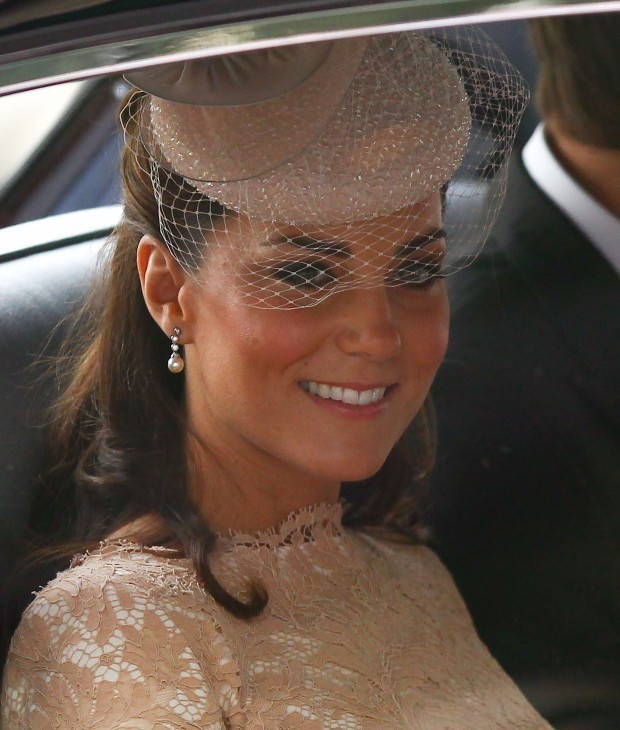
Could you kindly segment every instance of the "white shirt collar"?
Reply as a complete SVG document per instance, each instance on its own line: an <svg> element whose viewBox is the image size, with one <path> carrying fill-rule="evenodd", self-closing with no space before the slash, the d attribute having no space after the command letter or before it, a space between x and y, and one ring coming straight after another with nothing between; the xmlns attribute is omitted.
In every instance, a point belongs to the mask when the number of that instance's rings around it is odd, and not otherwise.
<svg viewBox="0 0 620 730"><path fill-rule="evenodd" d="M591 242L608 261L620 276L620 219L607 210L582 188L566 171L553 154L545 138L543 124L539 124L534 133L523 148L522 155L524 165L528 173L545 194L556 204L573 223Z"/></svg>

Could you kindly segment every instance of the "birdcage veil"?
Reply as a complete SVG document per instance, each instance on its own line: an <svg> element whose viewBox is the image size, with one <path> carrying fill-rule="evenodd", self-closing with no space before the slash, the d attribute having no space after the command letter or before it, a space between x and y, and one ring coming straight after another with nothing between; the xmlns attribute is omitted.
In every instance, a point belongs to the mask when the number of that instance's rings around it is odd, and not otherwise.
<svg viewBox="0 0 620 730"><path fill-rule="evenodd" d="M479 28L465 27L385 34L234 55L173 66L131 76L130 80L146 92L131 99L126 132L138 136L157 200L162 238L182 267L200 282L205 262L214 251L228 260L246 305L282 308L314 306L335 292L357 287L390 286L422 287L437 277L451 274L472 261L494 223L504 192L507 160L527 98L525 83L497 46Z"/></svg>

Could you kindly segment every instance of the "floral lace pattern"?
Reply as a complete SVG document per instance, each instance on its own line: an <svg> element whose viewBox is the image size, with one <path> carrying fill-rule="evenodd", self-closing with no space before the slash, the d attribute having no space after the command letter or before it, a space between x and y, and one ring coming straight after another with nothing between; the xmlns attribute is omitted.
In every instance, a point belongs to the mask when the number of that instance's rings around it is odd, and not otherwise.
<svg viewBox="0 0 620 730"><path fill-rule="evenodd" d="M165 549L147 553L131 542L107 542L97 551L86 555L41 590L24 615L13 641L5 672L2 709L4 730L21 729L205 729L359 730L477 728L549 729L483 647L448 573L431 551L422 547L387 543L341 527L339 505L322 505L294 513L276 530L258 535L235 534L221 539L213 561L214 571L234 594L243 596L250 578L257 578L269 592L269 604L260 616L246 623L223 610L202 590L188 561L173 558Z"/></svg>

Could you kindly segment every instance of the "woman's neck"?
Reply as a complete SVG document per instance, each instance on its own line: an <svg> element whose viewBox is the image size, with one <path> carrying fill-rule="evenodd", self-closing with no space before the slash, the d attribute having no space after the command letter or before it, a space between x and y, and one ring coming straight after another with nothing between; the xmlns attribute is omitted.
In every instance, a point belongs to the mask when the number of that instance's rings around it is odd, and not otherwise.
<svg viewBox="0 0 620 730"><path fill-rule="evenodd" d="M258 532L277 526L290 514L304 507L320 503L336 503L339 497L340 484L319 479L315 476L296 471L264 455L237 455L226 454L216 457L212 450L203 448L195 439L190 439L191 445L187 452L191 454L189 466L192 499L211 529L219 534L231 531Z"/></svg>

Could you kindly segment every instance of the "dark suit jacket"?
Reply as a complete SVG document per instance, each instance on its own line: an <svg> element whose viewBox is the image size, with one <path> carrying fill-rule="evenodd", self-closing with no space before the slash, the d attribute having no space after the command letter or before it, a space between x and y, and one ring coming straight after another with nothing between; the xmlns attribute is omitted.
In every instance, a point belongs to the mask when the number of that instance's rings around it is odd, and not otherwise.
<svg viewBox="0 0 620 730"><path fill-rule="evenodd" d="M558 701L560 695L579 712L591 713L584 727L597 728L595 713L616 702L613 727L620 727L620 277L532 181L519 160L511 165L506 203L489 242L476 262L450 279L452 314L451 346L433 389L439 417L439 454L428 519L434 529L437 550L454 575L482 636L498 660L519 681L539 707Z"/></svg>

